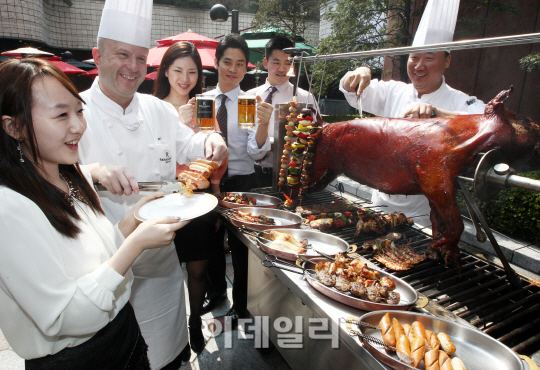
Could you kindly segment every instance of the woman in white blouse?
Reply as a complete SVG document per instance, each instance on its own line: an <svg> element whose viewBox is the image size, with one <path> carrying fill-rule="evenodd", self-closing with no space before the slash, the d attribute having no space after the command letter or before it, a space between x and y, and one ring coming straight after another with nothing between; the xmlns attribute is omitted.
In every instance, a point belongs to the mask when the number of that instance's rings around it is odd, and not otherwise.
<svg viewBox="0 0 540 370"><path fill-rule="evenodd" d="M0 327L12 349L26 360L26 369L149 369L146 347L128 300L133 280L130 266L144 250L168 246L174 238L175 231L187 224L172 216L139 223L131 211L114 227L104 215L89 174L82 171L78 164L78 143L86 128L81 99L75 87L59 69L41 59L7 60L0 67L0 206ZM142 198L138 206L161 195Z"/></svg>

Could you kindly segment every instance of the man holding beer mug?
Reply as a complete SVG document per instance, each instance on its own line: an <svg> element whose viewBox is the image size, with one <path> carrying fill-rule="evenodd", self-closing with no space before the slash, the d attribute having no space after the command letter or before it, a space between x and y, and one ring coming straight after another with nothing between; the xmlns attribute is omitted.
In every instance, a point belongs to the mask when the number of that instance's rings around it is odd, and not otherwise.
<svg viewBox="0 0 540 370"><path fill-rule="evenodd" d="M277 35L268 41L265 47L265 57L262 63L269 73L265 84L250 90L251 93L260 95L263 100L273 105L277 104L288 103L292 100L294 87L289 80L290 76L286 73L290 70L292 62L288 58L290 55L283 52L284 48L291 48L295 46L294 40L284 35ZM255 170L257 181L257 187L263 187L272 186L273 158L271 149L262 160L256 161ZM297 95L300 103L308 103L312 104L316 101L312 95L308 100L308 93L305 89L297 88ZM268 128L268 133L270 138L274 138L274 114L272 114Z"/></svg>
<svg viewBox="0 0 540 370"><path fill-rule="evenodd" d="M268 136L268 124L273 109L271 105L262 101L261 97L254 94L244 95L239 86L247 71L247 66L249 59L249 50L246 42L240 35L229 34L222 39L216 49L215 67L218 72L218 83L216 89L204 95L215 96L215 115L221 131L228 145L229 150L228 165L228 172L223 177L220 187L222 192L245 192L256 186L254 166L255 161L262 159L270 148ZM247 279L248 249L236 236L229 234L228 242L232 255L232 260L234 271L233 294L233 306L227 315L234 317L245 317L247 304ZM209 282L208 298L205 304L206 310L210 310L225 292L212 292L212 286L223 286L215 283L225 278L225 256L221 254L224 249L219 247L220 255L210 259L208 268ZM258 123L255 125L255 111ZM224 227L219 231L224 235Z"/></svg>

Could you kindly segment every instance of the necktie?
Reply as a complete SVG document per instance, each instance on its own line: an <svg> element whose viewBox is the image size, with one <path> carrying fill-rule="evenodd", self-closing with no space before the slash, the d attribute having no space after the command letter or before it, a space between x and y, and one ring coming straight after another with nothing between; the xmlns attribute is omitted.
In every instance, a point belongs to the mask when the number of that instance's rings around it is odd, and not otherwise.
<svg viewBox="0 0 540 370"><path fill-rule="evenodd" d="M227 111L226 104L227 97L225 94L221 94L217 97L220 98L221 96L221 103L216 116L220 130L224 137L226 144L228 145L227 117L228 113ZM228 176L228 168L227 168L221 179L221 183L222 185Z"/></svg>
<svg viewBox="0 0 540 370"><path fill-rule="evenodd" d="M265 101L267 103L272 104L272 99L273 95L277 89L275 86L271 86L270 88L270 92L266 98Z"/></svg>
<svg viewBox="0 0 540 370"><path fill-rule="evenodd" d="M226 105L227 96L225 94L221 94L217 97L221 99L221 103L216 116L220 129L220 130L223 134L225 139L226 144L227 142L227 136L228 138L227 131L227 114L228 116Z"/></svg>

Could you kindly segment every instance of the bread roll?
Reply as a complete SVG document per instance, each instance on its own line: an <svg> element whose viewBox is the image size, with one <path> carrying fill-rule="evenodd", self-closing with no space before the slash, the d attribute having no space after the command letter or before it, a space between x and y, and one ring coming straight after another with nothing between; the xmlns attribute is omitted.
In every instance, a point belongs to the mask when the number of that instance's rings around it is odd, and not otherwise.
<svg viewBox="0 0 540 370"><path fill-rule="evenodd" d="M396 340L394 331L392 327L391 321L389 313L386 313L381 320L379 324L379 327L381 331L381 335L385 343L391 346L396 347Z"/></svg>
<svg viewBox="0 0 540 370"><path fill-rule="evenodd" d="M455 345L452 342L449 336L445 333L439 333L437 336L440 342L441 349L446 352L449 355L447 356L451 356L455 353L456 349Z"/></svg>
<svg viewBox="0 0 540 370"><path fill-rule="evenodd" d="M433 349L434 350L426 351L424 359L425 363L425 370L440 370L439 363L439 350Z"/></svg>
<svg viewBox="0 0 540 370"><path fill-rule="evenodd" d="M413 359L413 362L411 366L416 367L418 367L418 364L424 359L425 351L425 339L421 337L416 337L412 340L411 345L411 355Z"/></svg>
<svg viewBox="0 0 540 370"><path fill-rule="evenodd" d="M400 360L408 365L410 365L413 363L413 359L411 355L411 348L409 340L405 334L401 335L397 341L396 348L396 353Z"/></svg>
<svg viewBox="0 0 540 370"><path fill-rule="evenodd" d="M451 362L454 370L466 370L466 368L464 364L461 359L457 358L459 357L456 357L452 358Z"/></svg>
<svg viewBox="0 0 540 370"><path fill-rule="evenodd" d="M430 331L431 330L426 330L426 335L428 339L429 347L430 345L431 349L435 349L439 350L440 348L440 342L436 334Z"/></svg>
<svg viewBox="0 0 540 370"><path fill-rule="evenodd" d="M439 364L440 370L453 370L453 365L452 367L451 361L445 351L439 350Z"/></svg>
<svg viewBox="0 0 540 370"><path fill-rule="evenodd" d="M399 321L395 318L392 319L392 324L395 335L396 341L403 335L405 335L405 332L403 327Z"/></svg>

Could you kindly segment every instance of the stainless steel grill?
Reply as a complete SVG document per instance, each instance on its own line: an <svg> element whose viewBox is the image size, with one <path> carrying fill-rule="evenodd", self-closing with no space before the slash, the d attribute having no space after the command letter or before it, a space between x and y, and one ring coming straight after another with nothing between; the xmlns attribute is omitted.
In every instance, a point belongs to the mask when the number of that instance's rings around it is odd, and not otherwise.
<svg viewBox="0 0 540 370"><path fill-rule="evenodd" d="M391 271L372 258L372 251L359 249L357 253L369 260L382 270L390 272L406 281L437 305L443 308L442 313L445 317L452 316L458 321L465 321L508 346L518 353L531 357L540 353L540 335L537 330L540 325L540 283L520 276L522 286L517 288L508 283L504 269L492 263L483 260L462 250L461 254L463 266L460 277L456 268L447 267L441 263L428 259L409 270L400 272ZM403 225L394 230L404 235L405 242L418 253L424 253L428 248L432 240L431 236L416 228ZM349 227L327 231L351 244L361 246L363 242L374 238L374 236L354 236L355 227ZM302 205L330 203L341 198L328 190L318 193L306 195L302 201ZM275 192L270 188L260 188L255 191L270 195L280 197L279 193ZM429 310L437 315L436 310ZM360 198L360 202L368 202Z"/></svg>

